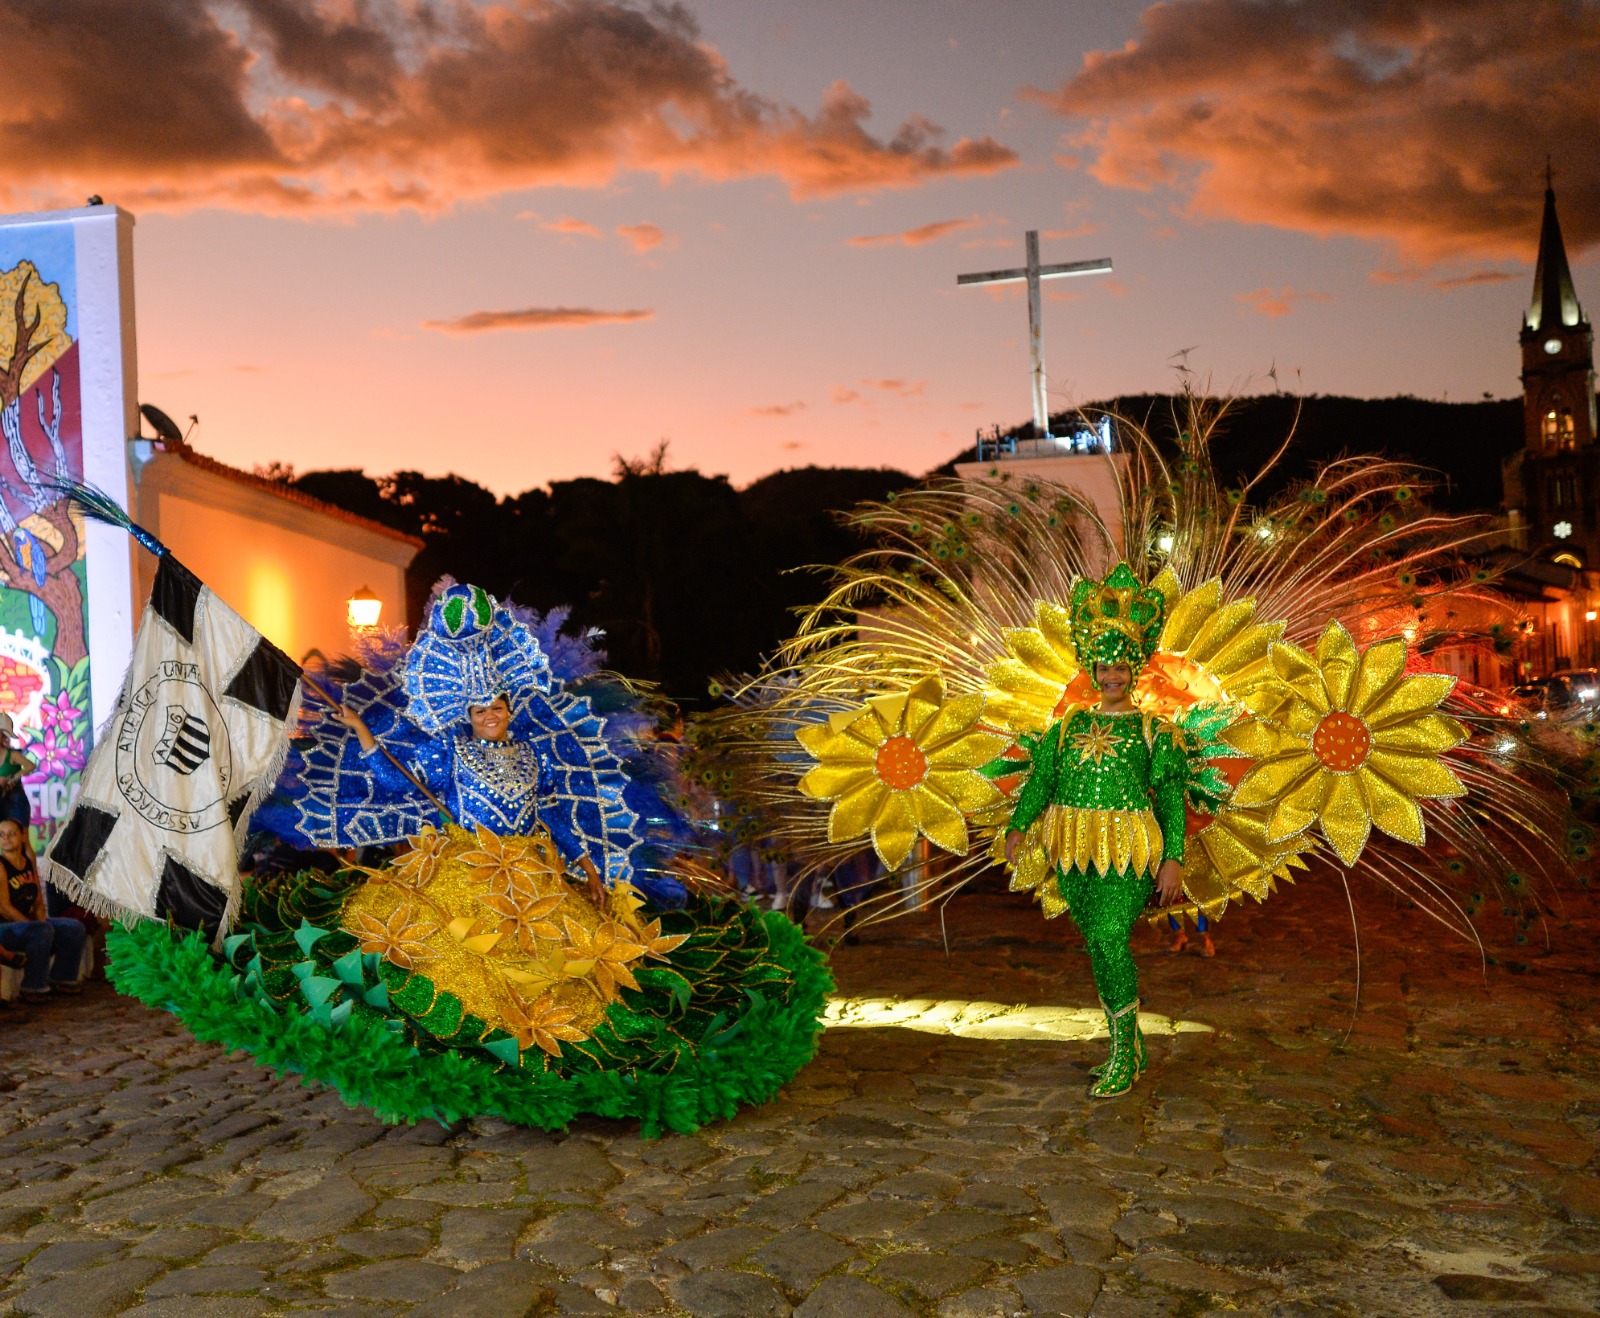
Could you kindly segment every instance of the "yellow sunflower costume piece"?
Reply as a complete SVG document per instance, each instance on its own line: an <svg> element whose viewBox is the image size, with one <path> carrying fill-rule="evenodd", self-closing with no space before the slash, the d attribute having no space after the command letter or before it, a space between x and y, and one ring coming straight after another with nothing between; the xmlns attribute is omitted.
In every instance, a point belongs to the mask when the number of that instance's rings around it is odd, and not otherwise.
<svg viewBox="0 0 1600 1318"><path fill-rule="evenodd" d="M1001 803L1002 796L974 771L1003 750L1007 739L976 727L985 702L980 695L946 700L941 680L931 676L903 694L873 698L866 706L837 712L825 723L802 727L796 736L818 763L798 784L809 797L832 802L828 824L829 841L838 843L868 835L882 863L892 869L904 863L919 835L951 853L964 854L968 845L967 815Z"/></svg>

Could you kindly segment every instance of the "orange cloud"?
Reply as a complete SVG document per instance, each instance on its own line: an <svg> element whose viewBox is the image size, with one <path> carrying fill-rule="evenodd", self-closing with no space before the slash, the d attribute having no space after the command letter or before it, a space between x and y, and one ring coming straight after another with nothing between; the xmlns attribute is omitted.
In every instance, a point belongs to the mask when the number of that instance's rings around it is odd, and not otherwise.
<svg viewBox="0 0 1600 1318"><path fill-rule="evenodd" d="M873 235L853 236L846 241L848 245L860 247L896 244L908 246L920 246L936 241L953 233L976 226L977 221L969 219L953 219L934 222L906 230Z"/></svg>
<svg viewBox="0 0 1600 1318"><path fill-rule="evenodd" d="M650 223L642 223L630 225L619 225L616 230L617 234L632 245L636 253L642 254L662 245L666 242L669 236L657 225Z"/></svg>
<svg viewBox="0 0 1600 1318"><path fill-rule="evenodd" d="M1413 261L1430 263L1465 253L1529 258L1536 243L1541 200L1538 173L1547 151L1554 157L1567 241L1580 249L1600 240L1600 56L1600 7L1561 0L1413 0L1406 2L1288 3L1284 0L1174 0L1145 9L1138 38L1119 50L1090 53L1081 71L1052 91L1029 93L1062 114L1086 122L1073 145L1086 151L1093 176L1112 187L1169 187L1187 195L1190 217L1227 219L1327 235L1348 234L1388 242Z"/></svg>
<svg viewBox="0 0 1600 1318"><path fill-rule="evenodd" d="M1443 278L1436 281L1436 287L1447 290L1463 287L1499 284L1518 278L1514 273L1500 270L1485 269L1471 272L1463 275Z"/></svg>
<svg viewBox="0 0 1600 1318"><path fill-rule="evenodd" d="M1264 287L1253 291L1236 295L1235 300L1247 305L1249 309L1270 318L1276 318L1289 314L1300 301L1329 301L1328 295L1319 292L1299 291L1286 287L1276 290Z"/></svg>
<svg viewBox="0 0 1600 1318"><path fill-rule="evenodd" d="M1091 221L1084 221L1069 228L1042 231L1041 237L1045 239L1068 239L1090 235L1098 231L1099 226Z"/></svg>
<svg viewBox="0 0 1600 1318"><path fill-rule="evenodd" d="M896 378L863 379L858 382L862 389L875 391L904 399L921 397L925 395L927 383L926 379L913 381ZM836 385L832 392L832 401L841 405L863 402L870 408L874 405L872 399L858 390L842 385Z"/></svg>
<svg viewBox="0 0 1600 1318"><path fill-rule="evenodd" d="M457 335L508 330L584 327L600 324L637 322L654 318L653 309L610 311L582 308L554 307L513 310L490 310L474 312L455 318L422 322L424 328Z"/></svg>
<svg viewBox="0 0 1600 1318"><path fill-rule="evenodd" d="M1425 281L1435 290L1450 291L1459 288L1503 283L1519 278L1515 273L1492 269L1481 269L1457 275L1431 277L1426 269L1418 266L1406 266L1398 269L1375 269L1368 275L1369 282L1381 285L1404 285Z"/></svg>
<svg viewBox="0 0 1600 1318"><path fill-rule="evenodd" d="M138 208L176 210L205 206L299 214L400 209L440 212L464 200L542 186L597 186L628 170L715 180L775 176L797 197L914 186L941 176L987 174L1016 164L1016 153L987 136L942 145L943 130L917 115L885 139L866 130L871 104L843 82L833 85L812 115L741 86L680 4L631 7L616 0L510 0L484 9L468 0L145 0L134 6L118 0L0 0L0 209L80 201L90 190Z"/></svg>
<svg viewBox="0 0 1600 1318"><path fill-rule="evenodd" d="M927 380L908 381L895 378L873 380L862 380L861 384L900 397L912 397L924 395Z"/></svg>
<svg viewBox="0 0 1600 1318"><path fill-rule="evenodd" d="M603 237L600 229L591 223L575 218L568 217L555 221L542 223L540 227L546 230L558 233L599 239Z"/></svg>
<svg viewBox="0 0 1600 1318"><path fill-rule="evenodd" d="M753 416L778 418L790 416L806 409L806 404L802 401L796 401L791 403L750 408L748 413Z"/></svg>

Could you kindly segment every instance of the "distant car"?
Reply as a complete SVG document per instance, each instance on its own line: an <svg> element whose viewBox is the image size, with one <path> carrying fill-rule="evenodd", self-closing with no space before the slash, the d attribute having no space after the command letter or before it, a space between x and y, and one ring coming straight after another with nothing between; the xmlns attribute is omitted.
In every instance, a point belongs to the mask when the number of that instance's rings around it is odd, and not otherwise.
<svg viewBox="0 0 1600 1318"><path fill-rule="evenodd" d="M1553 714L1559 715L1579 704L1580 698L1566 675L1552 675L1512 687L1510 694L1513 699L1531 704L1536 718L1546 718ZM1593 699L1591 694L1584 701Z"/></svg>
<svg viewBox="0 0 1600 1318"><path fill-rule="evenodd" d="M1559 669L1552 677L1566 679L1578 701L1589 702L1600 700L1600 667Z"/></svg>

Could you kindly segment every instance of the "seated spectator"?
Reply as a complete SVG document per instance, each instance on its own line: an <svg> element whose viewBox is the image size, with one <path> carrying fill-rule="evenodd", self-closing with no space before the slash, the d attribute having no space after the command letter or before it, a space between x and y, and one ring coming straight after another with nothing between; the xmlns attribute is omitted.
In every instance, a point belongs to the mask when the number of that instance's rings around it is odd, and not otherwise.
<svg viewBox="0 0 1600 1318"><path fill-rule="evenodd" d="M36 761L13 747L14 725L10 715L0 711L0 819L14 819L26 829L31 819L31 807L22 779L37 768Z"/></svg>
<svg viewBox="0 0 1600 1318"><path fill-rule="evenodd" d="M0 947L27 954L21 995L24 1000L35 1002L46 999L53 990L74 995L82 990L78 980L86 934L84 925L76 919L50 917L27 833L15 819L0 819L0 867L6 879L0 891Z"/></svg>

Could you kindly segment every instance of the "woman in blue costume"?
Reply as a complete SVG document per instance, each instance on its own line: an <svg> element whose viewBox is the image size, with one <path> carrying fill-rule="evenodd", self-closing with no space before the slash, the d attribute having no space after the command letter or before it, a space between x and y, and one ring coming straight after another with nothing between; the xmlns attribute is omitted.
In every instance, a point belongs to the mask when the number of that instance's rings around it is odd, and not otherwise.
<svg viewBox="0 0 1600 1318"><path fill-rule="evenodd" d="M662 803L669 773L654 757L640 701L622 682L602 674L590 638L561 635L562 614L540 620L469 586L447 585L431 601L424 629L408 648L370 647L363 669L331 665L346 681L306 676L306 689L326 706L297 743L275 799L254 820L291 847L341 851L395 844L390 860L323 873L303 861L246 881L241 914L217 964L195 938L175 941L163 925L146 922L120 936L113 969L119 988L181 1015L196 1033L326 1083L391 1119L451 1119L484 1113L549 1129L582 1112L639 1119L645 1130L690 1129L772 1096L813 1053L828 976L788 921L741 904L693 855L693 830Z"/></svg>
<svg viewBox="0 0 1600 1318"><path fill-rule="evenodd" d="M284 801L258 815L258 825L297 846L332 848L402 842L445 813L453 823L505 835L550 834L566 861L607 882L651 882L635 869L644 826L682 841L684 827L664 806L659 795L625 769L640 717L628 707L603 717L595 708L594 697L568 689L573 680L615 700L621 688L596 680L594 651L568 642L563 674L555 673L529 616L518 617L478 587L451 585L429 607L429 626L390 668L380 660L344 689L328 718L346 731L329 737L324 728L291 764ZM681 884L656 881L658 901L681 897Z"/></svg>

